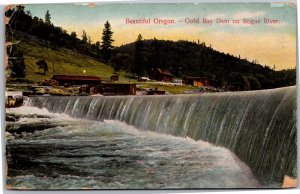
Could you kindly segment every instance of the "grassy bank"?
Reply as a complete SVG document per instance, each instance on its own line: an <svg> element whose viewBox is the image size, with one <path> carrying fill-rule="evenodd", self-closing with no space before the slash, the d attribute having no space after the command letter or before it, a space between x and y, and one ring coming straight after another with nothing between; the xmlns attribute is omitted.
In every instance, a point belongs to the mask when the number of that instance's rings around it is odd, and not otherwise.
<svg viewBox="0 0 300 194"><path fill-rule="evenodd" d="M37 82L42 81L46 79L50 79L54 74L59 74L82 75L90 75L103 77L107 77L111 76L114 72L112 67L108 65L98 61L88 56L80 54L74 51L67 49L63 48L59 48L55 50L48 48L43 45L40 40L33 38L25 38L17 45L24 53L26 69L26 75L25 79L33 82ZM46 75L43 75L43 71L38 69L36 63L39 60L44 58L48 64L48 71ZM125 78L126 72L118 72L120 76L120 80L126 80Z"/></svg>
<svg viewBox="0 0 300 194"><path fill-rule="evenodd" d="M162 90L172 94L182 94L188 91L194 90L195 88L196 87L185 85L179 85L175 86L171 85L167 85L151 83L136 83L141 86L138 88L143 89L149 88L153 89L157 88L158 90Z"/></svg>
<svg viewBox="0 0 300 194"><path fill-rule="evenodd" d="M105 77L110 77L114 72L113 68L109 65L96 60L93 58L65 48L52 49L46 46L45 40L42 40L30 35L26 35L18 45L19 49L24 53L26 69L26 75L25 80L28 80L30 84L30 82L39 82L44 80L49 79L55 74L82 75ZM135 83L140 86L139 89L144 89L148 88L162 90L172 94L180 94L195 89L195 88L191 86L181 85L174 86L157 83L153 83L137 82L136 79L129 79L126 72L122 71L117 73L119 74L120 83ZM48 65L48 71L45 76L42 70L38 70L36 63L39 59L44 59ZM17 90L26 90L27 86L20 88L15 84L8 84L9 88Z"/></svg>

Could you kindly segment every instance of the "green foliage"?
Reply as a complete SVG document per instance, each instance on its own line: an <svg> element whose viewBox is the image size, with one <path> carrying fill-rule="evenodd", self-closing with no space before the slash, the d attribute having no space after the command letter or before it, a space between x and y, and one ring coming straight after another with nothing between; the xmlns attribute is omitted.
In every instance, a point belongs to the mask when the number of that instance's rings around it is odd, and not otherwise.
<svg viewBox="0 0 300 194"><path fill-rule="evenodd" d="M70 35L72 39L77 39L77 35L76 32L72 31L74 32L71 32L71 35Z"/></svg>
<svg viewBox="0 0 300 194"><path fill-rule="evenodd" d="M102 34L102 39L101 46L102 56L105 61L108 61L110 59L111 55L111 51L113 48L112 43L114 40L112 38L113 32L111 30L111 26L109 22L108 21L104 24L104 28Z"/></svg>
<svg viewBox="0 0 300 194"><path fill-rule="evenodd" d="M138 83L142 86L139 88L143 89L152 88L150 89L155 89L155 88L162 91L165 91L171 94L182 94L189 91L195 90L195 87L184 85L173 86L167 85L158 84L150 83Z"/></svg>
<svg viewBox="0 0 300 194"><path fill-rule="evenodd" d="M25 69L26 69L24 61L24 56L22 51L15 46L11 46L7 49L8 53L7 51L9 57L8 62L8 67L11 71L11 77L14 78L24 78L25 76Z"/></svg>
<svg viewBox="0 0 300 194"><path fill-rule="evenodd" d="M8 41L14 41L13 39L13 35L15 30L23 31L27 31L32 25L32 19L30 15L25 14L24 10L24 6L20 5L18 5L10 9L5 12L5 16L10 17L10 19L8 23L5 27L6 39Z"/></svg>
<svg viewBox="0 0 300 194"><path fill-rule="evenodd" d="M227 87L231 87L233 86L237 88L237 90L249 90L250 88L250 84L246 76L243 76L243 74L235 72L233 72L229 74L227 79L228 81Z"/></svg>
<svg viewBox="0 0 300 194"><path fill-rule="evenodd" d="M37 82L42 81L46 79L51 79L52 75L52 71L55 74L80 75L90 75L103 77L107 77L111 76L114 72L113 68L108 65L98 61L93 58L65 48L60 48L57 50L50 49L40 44L40 40L35 37L28 38L24 38L22 42L17 45L19 50L23 52L26 57L24 62L26 66L26 74L25 78L30 81ZM37 68L37 61L44 58L44 59L48 64L48 73L45 75L36 72ZM121 71L122 72L118 72L121 81L127 81L126 73Z"/></svg>
<svg viewBox="0 0 300 194"><path fill-rule="evenodd" d="M295 85L296 83L296 69L285 69L287 70L276 71L275 75L275 79L276 81L277 87L282 87L291 85Z"/></svg>
<svg viewBox="0 0 300 194"><path fill-rule="evenodd" d="M229 54L218 52L211 47L207 47L204 42L195 43L187 41L172 41L158 40L154 38L153 40L139 40L135 42L115 48L111 60L113 63L114 67L128 71L132 71L131 63L136 65L138 64L133 62L138 58L141 59L137 67L141 68L144 71L138 70L133 72L139 75L147 75L151 74L152 69L157 67L168 70L177 77L181 78L185 76L203 77L207 77L213 81L215 87L224 88L232 87L241 90L269 89L270 88L282 87L296 84L296 75L295 70L290 70L276 71L266 66L261 65L255 60L251 62L246 59L242 59L240 56L236 57ZM137 45L140 52L137 58L136 53Z"/></svg>
<svg viewBox="0 0 300 194"><path fill-rule="evenodd" d="M145 60L144 62L143 43L143 39L141 34L139 34L135 43L135 47L134 60L133 67L130 69L131 73L135 73L138 77L138 78L142 76L143 76L144 72L144 68Z"/></svg>
<svg viewBox="0 0 300 194"><path fill-rule="evenodd" d="M91 73L98 73L108 75L100 69L104 64L98 61L108 62L114 67L115 71L121 70L135 74L138 76L145 75L149 75L153 69L157 67L168 70L177 77L190 76L207 77L214 81L215 87L227 87L234 83L243 90L256 89L264 89L287 86L296 84L296 73L295 69L276 71L266 66L262 66L255 60L251 62L247 60L214 50L211 46L207 47L205 42L201 42L195 43L187 41L164 41L155 39L153 40L142 40L141 34L136 42L116 48L112 46L113 39L112 38L113 33L109 21L105 23L102 35L102 41L92 44L90 39L85 32L81 41L75 32L69 34L60 27L53 26L51 23L51 17L49 11L46 12L45 21L37 17L32 17L30 13L25 13L24 6L18 5L5 12L5 15L11 18L5 28L6 41L17 42L22 39L23 44L25 39L35 37L39 44L22 50L26 56L25 63L27 68L26 73L26 77L32 80L44 80L48 75L40 77L33 73L36 69L36 61L44 57L49 62L54 63L55 69L60 72L65 73L69 72L79 74L82 72L82 67L86 67L86 64L94 64L90 66L97 69ZM24 59L19 55L19 62L14 62L10 61L13 76L25 76ZM31 44L27 42L20 47L26 47ZM51 72L52 65L49 69ZM69 55L65 53L73 53Z"/></svg>
<svg viewBox="0 0 300 194"><path fill-rule="evenodd" d="M109 63L113 66L115 71L119 71L123 69L125 68L123 67L131 67L131 64L133 64L133 59L128 56L130 55L126 54L119 53L114 56L114 57L110 59ZM130 68L129 68L130 70L132 69Z"/></svg>
<svg viewBox="0 0 300 194"><path fill-rule="evenodd" d="M51 22L51 17L49 11L48 9L45 15L45 23L49 25L53 24Z"/></svg>
<svg viewBox="0 0 300 194"><path fill-rule="evenodd" d="M136 42L142 42L143 38L141 34L139 34L137 38Z"/></svg>
<svg viewBox="0 0 300 194"><path fill-rule="evenodd" d="M18 41L17 37L15 37L16 31L26 33L26 35L33 35L43 40L41 41L46 43L45 46L54 49L59 49L60 47L64 47L73 50L79 51L79 52L97 59L100 59L100 50L98 46L90 42L85 32L85 37L83 41L78 38L76 33L67 34L69 33L60 27L57 27L51 24L51 17L49 11L47 11L45 17L45 21L37 17L32 17L31 14L24 12L24 6L19 5L5 12L5 15L10 18L9 22L6 26L5 30L6 36L6 41Z"/></svg>
<svg viewBox="0 0 300 194"><path fill-rule="evenodd" d="M257 90L261 89L261 85L257 78L250 76L246 79L248 79L250 86L251 90Z"/></svg>
<svg viewBox="0 0 300 194"><path fill-rule="evenodd" d="M48 70L48 66L47 62L43 59L42 59L38 61L37 60L36 64L38 67L38 69L42 69L44 72L44 74L45 76Z"/></svg>
<svg viewBox="0 0 300 194"><path fill-rule="evenodd" d="M83 31L82 38L82 42L83 44L87 44L88 40L87 35L84 29Z"/></svg>

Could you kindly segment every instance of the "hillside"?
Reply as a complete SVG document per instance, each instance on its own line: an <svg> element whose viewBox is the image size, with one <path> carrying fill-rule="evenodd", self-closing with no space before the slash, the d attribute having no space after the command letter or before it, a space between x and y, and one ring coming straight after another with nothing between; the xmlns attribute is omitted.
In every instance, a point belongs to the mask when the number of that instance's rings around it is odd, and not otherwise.
<svg viewBox="0 0 300 194"><path fill-rule="evenodd" d="M139 43L140 62L133 67L136 55L136 42L121 46L114 49L113 57L109 60L115 69L129 70L140 76L146 76L151 74L152 69L157 68L167 69L174 75L179 78L186 76L207 77L214 81L214 85L217 87L222 87L235 84L239 84L242 90L249 90L264 89L288 86L296 84L296 74L295 69L288 70L276 71L265 65L259 64L256 60L252 61L214 50L211 46L206 46L205 42L199 43L184 41L175 41L151 39L153 40L144 40ZM143 68L143 72L139 70Z"/></svg>
<svg viewBox="0 0 300 194"><path fill-rule="evenodd" d="M18 49L24 53L26 70L25 79L33 82L37 82L42 81L46 79L49 79L55 74L86 75L91 75L103 77L107 77L111 76L114 72L112 67L97 60L89 56L81 54L75 51L70 50L62 47L55 49L51 49L47 47L47 41L38 38L27 34L19 33L17 39L21 38L21 42L17 44ZM38 69L36 62L41 59L45 59L48 64L49 69L46 75L43 75L43 71ZM125 72L118 72L120 76L121 81L124 80ZM52 70L54 65L54 71Z"/></svg>
<svg viewBox="0 0 300 194"><path fill-rule="evenodd" d="M289 86L296 84L296 70L292 69L276 71L268 66L260 64L257 60L250 61L249 59L227 53L220 52L214 49L211 45L207 46L205 42L198 41L198 43L187 41L182 41L160 40L155 39L149 40L143 40L142 35L139 35L137 41L119 47L104 49L103 44L99 42L93 43L87 39L86 33L83 33L82 39L78 38L77 34L74 32L69 33L61 27L54 26L50 21L46 22L37 17L33 17L24 11L24 6L18 6L13 9L7 11L5 15L10 18L9 22L6 26L6 41L15 41L22 40L14 48L9 61L12 72L12 77L24 78L36 82L51 78L53 74L92 75L104 77L108 77L116 71L120 76L120 81L125 82L129 82L125 72L133 79L143 76L150 76L157 67L172 73L175 78L182 79L185 77L204 77L210 81L211 85L217 88L235 88L238 90L254 90L265 89ZM43 59L48 63L48 71L46 75L38 69L36 62ZM26 68L26 72L24 72L24 64Z"/></svg>

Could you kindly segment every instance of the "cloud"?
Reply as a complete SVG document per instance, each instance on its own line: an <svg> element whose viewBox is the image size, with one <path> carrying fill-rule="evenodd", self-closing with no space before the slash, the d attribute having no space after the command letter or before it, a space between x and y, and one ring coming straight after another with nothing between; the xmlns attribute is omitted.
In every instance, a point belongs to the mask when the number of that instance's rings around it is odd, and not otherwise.
<svg viewBox="0 0 300 194"><path fill-rule="evenodd" d="M262 16L266 15L265 14L265 12L261 11L255 12L251 12L246 11L242 12L238 12L235 14L233 16L234 19L250 18L256 18Z"/></svg>

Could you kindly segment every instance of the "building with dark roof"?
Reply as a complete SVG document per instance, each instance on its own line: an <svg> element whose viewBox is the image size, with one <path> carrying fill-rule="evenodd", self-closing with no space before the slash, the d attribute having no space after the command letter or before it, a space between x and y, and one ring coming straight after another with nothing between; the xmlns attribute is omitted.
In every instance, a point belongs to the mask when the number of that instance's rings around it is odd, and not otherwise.
<svg viewBox="0 0 300 194"><path fill-rule="evenodd" d="M101 83L101 78L97 76L86 76L68 75L54 75L51 79L57 81L58 85L67 85L65 84L74 85L86 85L93 86L97 85Z"/></svg>
<svg viewBox="0 0 300 194"><path fill-rule="evenodd" d="M185 84L188 85L192 85L198 87L206 86L210 86L211 85L210 80L209 78L205 77L184 77L184 79L183 79Z"/></svg>
<svg viewBox="0 0 300 194"><path fill-rule="evenodd" d="M109 95L136 95L136 84L127 84L109 83L102 83L94 87L93 88L91 92L93 94Z"/></svg>
<svg viewBox="0 0 300 194"><path fill-rule="evenodd" d="M158 68L154 68L150 76L149 77L154 80L168 82L172 82L172 81L174 77L175 76L171 74L169 70Z"/></svg>

